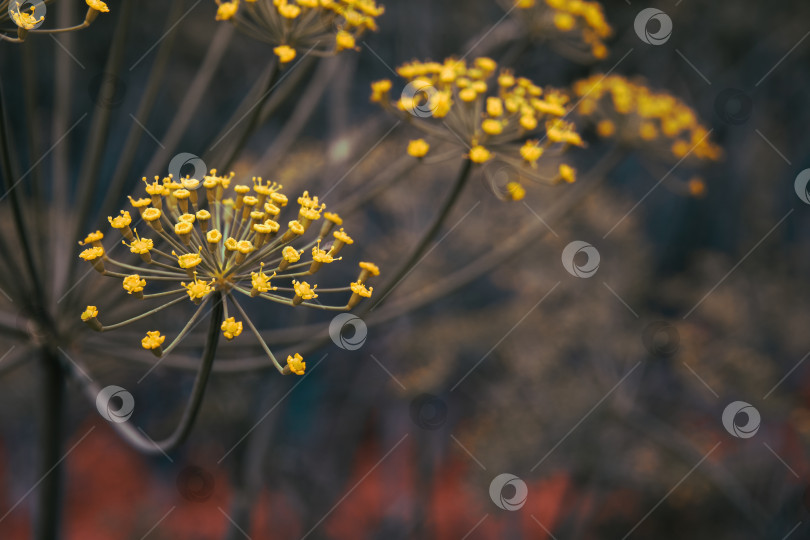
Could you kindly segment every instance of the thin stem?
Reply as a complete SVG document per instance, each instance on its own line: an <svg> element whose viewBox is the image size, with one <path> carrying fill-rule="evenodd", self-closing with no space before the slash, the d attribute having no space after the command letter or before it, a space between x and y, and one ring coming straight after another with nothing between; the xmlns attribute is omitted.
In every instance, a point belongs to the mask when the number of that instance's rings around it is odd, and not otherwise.
<svg viewBox="0 0 810 540"><path fill-rule="evenodd" d="M153 108L159 93L162 89L162 84L169 61L172 47L176 38L180 32L171 30L183 13L183 0L175 0L163 33L169 32L158 48L138 109L134 117L142 124L148 123L148 118ZM133 120L123 148L117 161L117 165L105 195L100 214L101 217L113 213L113 209L124 190L140 142L144 133L143 129Z"/></svg>
<svg viewBox="0 0 810 540"><path fill-rule="evenodd" d="M55 540L59 537L62 481L61 467L58 463L61 459L61 446L65 390L65 380L56 351L47 348L42 350L43 383L41 387L42 392L40 402L42 406L42 416L40 422L40 449L38 474L42 479L37 489L37 501L34 539L39 540Z"/></svg>
<svg viewBox="0 0 810 540"><path fill-rule="evenodd" d="M33 256L29 239L26 234L27 228L23 217L19 195L19 189L15 189L16 185L12 180L13 174L9 144L9 135L7 123L5 104L2 88L0 86L0 163L5 191L11 202L13 217L28 274L32 282L34 303L34 311L43 316L43 322L46 318L44 311L44 298L42 284Z"/></svg>
<svg viewBox="0 0 810 540"><path fill-rule="evenodd" d="M240 316L244 319L260 343L265 352L276 368L279 372L283 373L283 369L269 348L252 322L236 299L229 293L228 295L239 312Z"/></svg>
<svg viewBox="0 0 810 540"><path fill-rule="evenodd" d="M242 150L246 142L258 126L262 110L273 90L281 71L279 62L274 57L273 62L273 67L268 78L267 83L260 97L251 114L247 127L242 133L228 156L224 161L223 171L228 171Z"/></svg>
<svg viewBox="0 0 810 540"><path fill-rule="evenodd" d="M102 326L102 332L104 332L116 329L150 316L172 305L184 300L184 298L180 297L160 306L142 314L125 321L111 325L107 326Z"/></svg>
<svg viewBox="0 0 810 540"><path fill-rule="evenodd" d="M94 113L89 135L78 180L76 201L78 205L74 215L76 216L74 230L71 238L76 238L80 236L79 232L92 213L90 209L97 200L95 196L98 187L105 146L107 145L111 116L111 109L107 107L97 107ZM127 0L121 3L121 10L105 68L105 72L117 77L120 72L124 59L126 39L129 23L132 19L132 12L135 2L131 0ZM113 97L111 94L115 89L113 85L102 85L100 89L100 99L107 100ZM70 276L71 281L75 278L75 273Z"/></svg>
<svg viewBox="0 0 810 540"><path fill-rule="evenodd" d="M444 202L439 212L428 229L424 233L422 237L392 279L377 293L379 300L373 303L369 303L366 309L361 313L366 313L377 307L416 265L444 223L458 199L470 175L473 163L470 159L465 159L458 176L450 192Z"/></svg>
<svg viewBox="0 0 810 540"><path fill-rule="evenodd" d="M205 348L201 359L192 391L180 422L169 436L159 441L154 441L140 433L134 425L128 422L111 424L128 443L141 452L152 455L168 453L183 443L190 432L200 408L214 361L218 343L223 314L223 296L217 291L213 293L213 305ZM80 374L73 364L67 364L76 380L81 384L87 397L94 403L101 389L96 384Z"/></svg>

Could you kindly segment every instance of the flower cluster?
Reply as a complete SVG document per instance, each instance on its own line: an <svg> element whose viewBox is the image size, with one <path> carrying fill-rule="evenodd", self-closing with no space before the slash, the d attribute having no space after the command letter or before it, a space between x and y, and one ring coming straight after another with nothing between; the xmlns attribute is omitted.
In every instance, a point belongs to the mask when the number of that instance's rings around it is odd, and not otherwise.
<svg viewBox="0 0 810 540"><path fill-rule="evenodd" d="M103 0L85 0L88 7L83 23L72 27L46 30L39 29L45 19L45 4L50 3L54 0L47 0L37 3L26 2L21 0L0 0L0 24L11 22L16 26L16 38L5 35L13 30L0 30L0 39L12 42L23 42L29 32L34 31L42 33L59 33L79 30L88 26L95 20L100 13L111 11Z"/></svg>
<svg viewBox="0 0 810 540"><path fill-rule="evenodd" d="M124 322L107 326L99 323L97 306L88 306L80 318L96 331L109 331L146 317L185 300L200 306L173 343L163 350L164 337L159 331L149 331L142 341L142 346L161 357L176 346L193 326L205 303L216 290L223 297L225 318L220 328L228 341L238 337L247 323L281 373L304 373L300 356L288 358L286 368L280 365L235 297L237 292L247 298L260 298L284 305L341 311L351 309L363 298L370 298L373 288L365 282L380 272L373 263L362 262L357 280L344 287L323 289L311 282L313 275L341 259L338 254L354 241L341 226L343 220L335 213L325 212L325 205L305 191L297 200L298 212L284 227L279 217L289 202L280 185L254 178L251 185L239 184L231 187L233 175L220 176L213 170L201 181L186 177L177 182L172 176L149 182L144 177L146 197L129 200L144 224L140 235L129 211L122 210L118 216L108 218L109 223L123 238L122 242L136 258L134 265L113 259L101 243L105 235L98 230L79 243L86 247L79 255L100 273L120 280L126 293L140 300L173 296L169 302ZM345 293L349 298L343 303L329 305L315 300L332 293ZM145 290L168 283L176 286L172 289L146 295ZM312 240L299 245L300 240L309 230L319 230ZM235 307L238 317L228 315L228 302ZM315 221L322 221L321 227L314 227Z"/></svg>
<svg viewBox="0 0 810 540"><path fill-rule="evenodd" d="M389 95L393 83L387 79L372 83L372 99L421 130L427 137L454 146L463 145L467 151L466 155L474 163L481 164L496 160L506 163L515 172L506 187L508 197L519 200L526 193L521 183L524 179L552 182L574 180L573 168L561 163L550 173L541 171L538 166L542 156L554 153L558 154L570 146L582 146L583 142L572 123L567 122L569 95L559 90L539 87L529 79L515 76L511 70L499 70L496 61L480 56L469 65L463 60L449 58L442 62L411 62L400 67L396 72L409 82L397 101L392 101ZM409 143L408 154L418 158L424 157L430 150L430 141L417 139Z"/></svg>
<svg viewBox="0 0 810 540"><path fill-rule="evenodd" d="M572 51L578 51L584 48L595 58L602 59L609 53L603 41L612 35L612 29L606 21L602 7L598 2L581 0L509 0L503 2L508 9L518 8L518 13L525 21L531 34L542 39L547 39Z"/></svg>
<svg viewBox="0 0 810 540"><path fill-rule="evenodd" d="M216 0L218 5L216 20L230 21L242 32L254 38L275 45L274 52L282 64L292 61L301 50L324 56L334 54L342 50L357 48L356 41L366 30L377 31L376 18L383 14L385 8L376 5L375 0L240 0L221 1Z"/></svg>
<svg viewBox="0 0 810 540"><path fill-rule="evenodd" d="M643 85L618 75L594 75L586 79L578 81L573 85L574 93L582 98L577 113L592 124L600 137L612 137L629 146L641 146L682 160L690 155L700 159L717 160L722 156L722 150L709 140L709 131L699 121L696 113L679 99L665 92L656 92Z"/></svg>

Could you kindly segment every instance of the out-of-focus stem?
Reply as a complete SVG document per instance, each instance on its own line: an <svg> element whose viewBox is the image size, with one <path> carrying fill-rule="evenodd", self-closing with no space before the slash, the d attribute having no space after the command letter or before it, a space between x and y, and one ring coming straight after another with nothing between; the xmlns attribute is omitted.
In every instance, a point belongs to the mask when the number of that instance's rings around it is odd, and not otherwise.
<svg viewBox="0 0 810 540"><path fill-rule="evenodd" d="M236 143L232 146L227 158L223 161L222 171L229 171L233 163L242 151L248 139L258 127L260 122L261 112L263 108L273 91L281 71L279 61L275 59L265 87L253 109L250 113L248 123Z"/></svg>
<svg viewBox="0 0 810 540"><path fill-rule="evenodd" d="M368 303L366 308L360 312L360 316L364 315L382 303L388 295L407 275L416 265L444 223L458 199L470 175L472 168L473 162L466 157L458 176L440 210L429 227L396 273L383 288L379 291L376 302Z"/></svg>
<svg viewBox="0 0 810 540"><path fill-rule="evenodd" d="M43 372L40 403L42 408L41 413L39 443L40 447L38 477L42 479L37 489L37 503L34 519L34 540L56 540L59 536L60 524L62 476L59 463L62 458L61 447L65 386L64 377L56 351L45 347L42 351L41 365Z"/></svg>

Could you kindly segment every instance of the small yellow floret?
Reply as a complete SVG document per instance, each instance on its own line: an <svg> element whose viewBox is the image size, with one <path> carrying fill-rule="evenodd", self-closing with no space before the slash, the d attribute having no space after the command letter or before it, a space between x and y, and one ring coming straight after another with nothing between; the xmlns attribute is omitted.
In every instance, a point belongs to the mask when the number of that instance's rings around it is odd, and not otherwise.
<svg viewBox="0 0 810 540"><path fill-rule="evenodd" d="M306 366L306 364L300 354L297 353L293 356L287 356L287 365L292 373L299 375L304 375Z"/></svg>
<svg viewBox="0 0 810 540"><path fill-rule="evenodd" d="M425 140L420 138L421 139L411 140L408 145L407 153L413 157L418 158L422 158L429 152L430 146Z"/></svg>
<svg viewBox="0 0 810 540"><path fill-rule="evenodd" d="M229 317L222 322L221 329L223 332L224 337L231 340L238 336L242 333L243 327L243 323L240 321L237 322L234 317Z"/></svg>
<svg viewBox="0 0 810 540"><path fill-rule="evenodd" d="M296 50L286 45L281 45L274 48L273 51L277 56L281 63L288 63L295 59L296 55Z"/></svg>
<svg viewBox="0 0 810 540"><path fill-rule="evenodd" d="M123 283L123 287L127 292L129 294L137 293L143 291L146 284L146 281L137 274L131 274L124 278Z"/></svg>
<svg viewBox="0 0 810 540"><path fill-rule="evenodd" d="M84 322L97 317L99 312L96 306L92 306L88 305L85 310L81 315L81 320Z"/></svg>
<svg viewBox="0 0 810 540"><path fill-rule="evenodd" d="M481 164L486 162L492 159L492 154L485 147L478 145L480 146L475 146L470 150L469 155L469 159L475 163Z"/></svg>
<svg viewBox="0 0 810 540"><path fill-rule="evenodd" d="M159 331L148 331L146 335L142 340L142 348L149 350L154 350L159 348L165 340L165 336L162 336Z"/></svg>

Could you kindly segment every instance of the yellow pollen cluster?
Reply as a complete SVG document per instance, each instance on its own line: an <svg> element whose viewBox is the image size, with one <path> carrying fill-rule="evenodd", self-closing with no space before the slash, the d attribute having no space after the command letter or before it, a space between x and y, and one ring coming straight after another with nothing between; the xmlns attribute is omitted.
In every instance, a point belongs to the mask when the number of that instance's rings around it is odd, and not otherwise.
<svg viewBox="0 0 810 540"><path fill-rule="evenodd" d="M510 8L513 3L521 11L521 15L526 18L532 32L547 36L553 32L557 33L557 38L563 40L576 40L586 44L594 58L603 59L609 53L603 41L612 35L612 29L606 21L602 6L598 2L583 0L517 0L516 4L510 0Z"/></svg>
<svg viewBox="0 0 810 540"><path fill-rule="evenodd" d="M675 158L683 158L690 154L700 159L715 160L722 158L722 150L708 139L709 130L700 123L694 110L674 96L664 92L656 92L643 85L617 75L595 75L589 78L576 82L573 87L574 92L582 98L578 113L594 122L597 134L603 137L621 136L625 141L635 141L639 144L652 143L666 146Z"/></svg>
<svg viewBox="0 0 810 540"><path fill-rule="evenodd" d="M494 160L502 161L521 171L519 176L542 181L550 181L547 175L539 174L537 163L548 148L558 144L561 150L574 146L585 146L573 124L564 120L569 112L570 96L566 91L550 88L543 88L526 78L515 76L510 69L499 69L495 60L481 56L469 62L450 57L442 62L410 62L398 68L396 72L408 82L397 100L390 99L393 83L386 79L371 84L371 100L425 133L426 137L412 140L408 143L407 154L420 159L429 152L435 138L445 145L464 146L467 158L476 164L484 164Z"/></svg>
<svg viewBox="0 0 810 540"><path fill-rule="evenodd" d="M357 49L357 40L367 31L377 31L376 19L384 13L384 8L372 0L245 0L245 6L238 0L216 0L218 5L215 20L232 22L238 29L254 38L274 45L274 52L281 64L292 62L300 50L315 52L321 55Z"/></svg>

